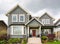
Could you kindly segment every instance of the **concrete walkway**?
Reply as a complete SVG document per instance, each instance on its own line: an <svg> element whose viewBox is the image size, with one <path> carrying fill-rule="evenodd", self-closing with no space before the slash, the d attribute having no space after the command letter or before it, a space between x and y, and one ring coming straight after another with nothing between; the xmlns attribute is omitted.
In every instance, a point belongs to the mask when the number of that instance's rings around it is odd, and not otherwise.
<svg viewBox="0 0 60 44"><path fill-rule="evenodd" d="M37 37L31 37L33 38L28 38L28 43L26 44L42 44L41 41L41 39Z"/></svg>

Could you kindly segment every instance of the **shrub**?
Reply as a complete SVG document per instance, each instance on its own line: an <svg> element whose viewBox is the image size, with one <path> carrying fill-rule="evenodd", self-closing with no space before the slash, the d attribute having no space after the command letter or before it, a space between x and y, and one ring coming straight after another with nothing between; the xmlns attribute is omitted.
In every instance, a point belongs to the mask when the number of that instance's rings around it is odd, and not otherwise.
<svg viewBox="0 0 60 44"><path fill-rule="evenodd" d="M5 40L0 40L0 44L6 44L7 41Z"/></svg>
<svg viewBox="0 0 60 44"><path fill-rule="evenodd" d="M22 44L26 44L27 43L27 39L25 38L24 37Z"/></svg>
<svg viewBox="0 0 60 44"><path fill-rule="evenodd" d="M43 40L45 40L49 37L45 36L42 36L41 39Z"/></svg>
<svg viewBox="0 0 60 44"><path fill-rule="evenodd" d="M41 39L42 39L42 43L46 43L48 39L48 37L46 36L42 36Z"/></svg>
<svg viewBox="0 0 60 44"><path fill-rule="evenodd" d="M4 34L0 36L0 40L7 40L7 34Z"/></svg>
<svg viewBox="0 0 60 44"><path fill-rule="evenodd" d="M53 41L55 37L55 34L48 34L47 36L49 39L49 41Z"/></svg>
<svg viewBox="0 0 60 44"><path fill-rule="evenodd" d="M14 43L20 43L20 38L11 38L8 40L8 43L11 43L9 44Z"/></svg>

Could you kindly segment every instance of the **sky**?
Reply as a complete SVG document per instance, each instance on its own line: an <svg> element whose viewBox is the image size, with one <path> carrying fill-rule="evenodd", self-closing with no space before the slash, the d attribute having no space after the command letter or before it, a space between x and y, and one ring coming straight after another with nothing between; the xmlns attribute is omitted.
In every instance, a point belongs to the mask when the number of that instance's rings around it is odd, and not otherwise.
<svg viewBox="0 0 60 44"><path fill-rule="evenodd" d="M39 14L46 12L44 11L49 11L47 12L51 13L51 16L52 14L54 18L55 16L55 20L56 19L60 18L60 0L0 0L0 19L2 19L3 18L6 22L8 20L6 16L4 14L9 10L13 7L16 5L14 4L18 4L17 3L28 9L28 10L34 14L31 15L35 16L39 16ZM2 16L4 15L5 17Z"/></svg>
<svg viewBox="0 0 60 44"><path fill-rule="evenodd" d="M40 16L38 15L42 12L43 14L44 11L48 11L53 15L55 15L53 16L57 19L60 18L60 0L0 0L0 14L4 14L9 10L14 7L17 3L21 5L27 9L34 14L31 15L36 16Z"/></svg>

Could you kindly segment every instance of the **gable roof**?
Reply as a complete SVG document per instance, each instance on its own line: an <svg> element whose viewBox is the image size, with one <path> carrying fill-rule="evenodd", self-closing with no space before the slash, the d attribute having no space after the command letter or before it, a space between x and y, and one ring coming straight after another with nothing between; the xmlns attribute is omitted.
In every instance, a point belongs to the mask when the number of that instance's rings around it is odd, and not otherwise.
<svg viewBox="0 0 60 44"><path fill-rule="evenodd" d="M7 15L15 9L15 8L19 7L24 10L24 11L30 15L32 13L29 11L21 5L20 4L16 4L15 6L6 13L6 16L9 16Z"/></svg>
<svg viewBox="0 0 60 44"><path fill-rule="evenodd" d="M44 14L40 16L40 18L44 16L45 15L47 15L54 20L56 20L47 12L44 13Z"/></svg>
<svg viewBox="0 0 60 44"><path fill-rule="evenodd" d="M59 19L53 24L56 25L60 20L60 19Z"/></svg>
<svg viewBox="0 0 60 44"><path fill-rule="evenodd" d="M45 25L43 24L38 20L35 18L33 18L24 25L27 25L34 20L35 20L42 25Z"/></svg>
<svg viewBox="0 0 60 44"><path fill-rule="evenodd" d="M4 14L0 14L0 21L3 21L8 27L8 17Z"/></svg>
<svg viewBox="0 0 60 44"><path fill-rule="evenodd" d="M6 23L2 20L0 20L0 22L1 22L7 27Z"/></svg>

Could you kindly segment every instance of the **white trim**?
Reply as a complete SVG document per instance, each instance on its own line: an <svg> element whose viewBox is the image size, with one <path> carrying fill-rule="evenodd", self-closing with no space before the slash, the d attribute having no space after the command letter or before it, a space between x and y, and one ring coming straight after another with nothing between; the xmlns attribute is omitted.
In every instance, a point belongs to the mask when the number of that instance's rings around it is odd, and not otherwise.
<svg viewBox="0 0 60 44"><path fill-rule="evenodd" d="M14 8L13 6L12 9L10 9L7 13L6 11L6 16L8 16L11 11L13 11L18 5L22 10L23 8L23 12L24 11L30 15L31 15L31 12L27 9L23 7L23 6L18 3L19 4L15 4Z"/></svg>
<svg viewBox="0 0 60 44"><path fill-rule="evenodd" d="M24 35L24 26L22 26L22 35Z"/></svg>
<svg viewBox="0 0 60 44"><path fill-rule="evenodd" d="M23 14L19 14L19 22L25 22L25 15ZM20 16L23 16L23 21L20 21Z"/></svg>
<svg viewBox="0 0 60 44"><path fill-rule="evenodd" d="M56 19L52 17L48 12L44 12L40 17L40 18L45 15L48 15L50 17L54 20Z"/></svg>
<svg viewBox="0 0 60 44"><path fill-rule="evenodd" d="M17 14L12 14L12 22L18 22L18 18ZM13 21L13 17L16 16L16 21Z"/></svg>
<svg viewBox="0 0 60 44"><path fill-rule="evenodd" d="M29 36L29 25L28 27L28 38Z"/></svg>
<svg viewBox="0 0 60 44"><path fill-rule="evenodd" d="M10 27L11 31L11 35L13 35L13 26Z"/></svg>
<svg viewBox="0 0 60 44"><path fill-rule="evenodd" d="M39 34L41 38L41 26L39 26Z"/></svg>

